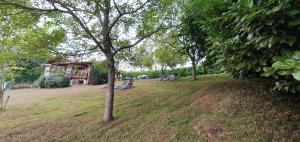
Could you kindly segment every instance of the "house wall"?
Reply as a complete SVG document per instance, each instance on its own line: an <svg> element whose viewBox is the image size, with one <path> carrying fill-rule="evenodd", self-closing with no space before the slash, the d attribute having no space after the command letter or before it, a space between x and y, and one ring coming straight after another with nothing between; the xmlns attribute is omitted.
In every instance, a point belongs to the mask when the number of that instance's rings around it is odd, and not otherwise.
<svg viewBox="0 0 300 142"><path fill-rule="evenodd" d="M46 64L44 65L45 71L44 70L45 75L48 75L51 71L51 64Z"/></svg>
<svg viewBox="0 0 300 142"><path fill-rule="evenodd" d="M87 72L87 76L81 76L80 75L80 73L74 74L73 72L76 67L74 64L71 64L59 66L51 64L44 64L45 74L48 74L52 72L50 71L61 71L65 72L66 76L71 78L70 85L78 85L80 80L81 81L83 82L83 85L88 85L89 83L90 72L91 70L91 66L89 63L87 67L82 66L84 67L84 69L80 71L85 71ZM80 76L80 77L78 79L78 76Z"/></svg>

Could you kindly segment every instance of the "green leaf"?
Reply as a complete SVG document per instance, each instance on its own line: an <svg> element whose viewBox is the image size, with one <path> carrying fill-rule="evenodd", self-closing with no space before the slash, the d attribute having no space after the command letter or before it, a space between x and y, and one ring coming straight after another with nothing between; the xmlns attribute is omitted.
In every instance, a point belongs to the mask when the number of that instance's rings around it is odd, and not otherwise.
<svg viewBox="0 0 300 142"><path fill-rule="evenodd" d="M284 62L278 61L279 62L275 62L272 66L273 68L280 69L291 69L294 67Z"/></svg>
<svg viewBox="0 0 300 142"><path fill-rule="evenodd" d="M298 71L294 73L293 74L294 79L298 80L299 82L300 80L300 71Z"/></svg>
<svg viewBox="0 0 300 142"><path fill-rule="evenodd" d="M286 42L289 46L293 46L296 42L296 37L292 36L294 37L287 38Z"/></svg>
<svg viewBox="0 0 300 142"><path fill-rule="evenodd" d="M273 8L272 9L267 11L266 14L269 15L273 13L277 12L282 9L283 5L284 4L281 4Z"/></svg>
<svg viewBox="0 0 300 142"><path fill-rule="evenodd" d="M263 58L259 59L259 64L262 66L266 66L267 64L267 60Z"/></svg>
<svg viewBox="0 0 300 142"><path fill-rule="evenodd" d="M276 69L272 68L265 67L263 68L264 72L261 76L269 77L270 76L275 73Z"/></svg>
<svg viewBox="0 0 300 142"><path fill-rule="evenodd" d="M282 76L286 75L290 75L291 73L291 71L289 70L281 70L277 72L278 74Z"/></svg>
<svg viewBox="0 0 300 142"><path fill-rule="evenodd" d="M296 60L300 60L300 51L295 51L295 52L292 57L292 58Z"/></svg>
<svg viewBox="0 0 300 142"><path fill-rule="evenodd" d="M299 26L300 24L300 18L293 21L289 22L288 21L288 26L291 27Z"/></svg>
<svg viewBox="0 0 300 142"><path fill-rule="evenodd" d="M239 70L245 67L247 65L245 63L241 63L237 65L236 68L238 70Z"/></svg>
<svg viewBox="0 0 300 142"><path fill-rule="evenodd" d="M289 16L294 16L299 13L300 13L300 11L297 9L293 9L287 12L288 17Z"/></svg>
<svg viewBox="0 0 300 142"><path fill-rule="evenodd" d="M281 53L284 57L288 57L292 56L292 53L288 50L282 50Z"/></svg>
<svg viewBox="0 0 300 142"><path fill-rule="evenodd" d="M255 1L251 0L249 2L249 6L251 9L254 5L254 2Z"/></svg>

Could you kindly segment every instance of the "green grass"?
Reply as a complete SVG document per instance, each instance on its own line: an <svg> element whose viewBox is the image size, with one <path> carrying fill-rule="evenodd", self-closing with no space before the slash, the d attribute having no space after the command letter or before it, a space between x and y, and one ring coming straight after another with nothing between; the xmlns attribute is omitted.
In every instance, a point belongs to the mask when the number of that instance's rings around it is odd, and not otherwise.
<svg viewBox="0 0 300 142"><path fill-rule="evenodd" d="M0 134L0 139L4 141L109 141L117 142L118 141L169 141L173 142L182 141L288 141L295 141L300 139L300 115L299 102L300 98L296 96L277 96L266 93L262 87L260 81L247 81L235 80L226 75L208 75L204 76L200 76L199 80L193 81L187 78L172 82L159 82L151 80L147 81L137 81L135 88L123 91L117 91L115 99L114 117L116 118L110 126L103 126L102 121L104 98L104 91L94 92L86 90L86 94L82 95L52 97L22 106L15 105L0 113L0 131L5 133Z"/></svg>

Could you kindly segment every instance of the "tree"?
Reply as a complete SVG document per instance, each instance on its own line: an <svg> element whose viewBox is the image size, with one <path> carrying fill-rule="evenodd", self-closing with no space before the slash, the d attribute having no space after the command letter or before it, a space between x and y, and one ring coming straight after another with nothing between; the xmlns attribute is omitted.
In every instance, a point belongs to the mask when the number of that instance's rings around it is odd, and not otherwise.
<svg viewBox="0 0 300 142"><path fill-rule="evenodd" d="M152 68L154 64L154 60L153 57L154 59L153 53L149 53L151 54L146 55L143 60L143 66L144 68L148 68L148 69L152 70Z"/></svg>
<svg viewBox="0 0 300 142"><path fill-rule="evenodd" d="M15 73L15 78L14 78L16 83L32 83L39 78L42 74L44 70L43 69L41 65L42 62L41 62L37 60L21 59L16 61L16 66L23 69Z"/></svg>
<svg viewBox="0 0 300 142"><path fill-rule="evenodd" d="M188 56L191 62L192 66L192 76L193 80L197 80L197 70L196 68L198 64L204 57L203 53L204 47L206 43L206 35L203 29L199 29L196 28L194 27L198 27L194 25L191 17L187 17L183 20L183 24L181 24L181 27L180 32L178 36L179 46L179 52Z"/></svg>
<svg viewBox="0 0 300 142"><path fill-rule="evenodd" d="M164 41L175 51L174 55L179 54L188 57L192 65L192 76L193 80L196 80L197 70L197 66L200 61L200 60L204 58L203 52L204 46L206 43L206 39L204 34L200 34L201 33L199 32L204 33L204 32L194 28L194 26L191 22L191 20L187 23L184 23L188 21L183 21L183 23L179 25L178 26L179 30L175 29L170 32ZM195 34L197 30L197 35L193 35Z"/></svg>
<svg viewBox="0 0 300 142"><path fill-rule="evenodd" d="M107 83L107 65L106 61L93 61L92 64L90 73L89 82L90 84L95 85L103 84Z"/></svg>
<svg viewBox="0 0 300 142"><path fill-rule="evenodd" d="M28 29L26 28L22 28L23 33L17 33L17 36L11 38L12 45L18 52L18 56L14 57L15 62L15 66L22 69L14 73L16 83L27 82L25 83L34 82L43 72L41 64L44 63L51 58L53 58L57 52L56 49L61 43L65 41L65 37L64 33L61 29L57 29L53 30L55 26L48 24L42 27L36 27Z"/></svg>
<svg viewBox="0 0 300 142"><path fill-rule="evenodd" d="M50 28L53 28L50 25L46 26L34 26L37 22L37 18L40 15L36 15L28 13L20 13L16 14L18 11L11 7L7 6L1 6L0 13L0 68L0 106L3 106L4 91L2 88L4 85L4 83L15 78L18 73L22 72L25 68L19 64L21 60L29 60L47 58L50 52L43 52L49 50L41 46L47 44L47 48L52 49L61 41L62 41L64 36L59 35L59 37L56 36L59 30L55 29L49 31ZM47 42L42 39L48 38ZM54 36L56 38L50 38ZM48 43L52 43L49 46Z"/></svg>
<svg viewBox="0 0 300 142"><path fill-rule="evenodd" d="M166 70L168 67L173 68L177 66L178 64L182 64L186 63L186 58L182 54L178 54L178 53L175 49L170 46L165 42L157 42L158 47L157 48L155 51L155 58L158 64L160 64L161 68L161 75L164 75Z"/></svg>
<svg viewBox="0 0 300 142"><path fill-rule="evenodd" d="M204 53L206 43L207 35L205 28L205 26L203 23L204 17L202 13L198 9L198 5L199 1L191 0L189 0L181 6L183 15L180 18L180 23L178 27L179 30L174 30L170 33L171 35L169 42L169 44L175 48L177 48L178 52L187 56L191 62L192 66L192 76L193 80L197 80L197 66L200 61L204 58Z"/></svg>
<svg viewBox="0 0 300 142"><path fill-rule="evenodd" d="M134 67L140 68L141 70L141 74L144 70L144 68L151 69L154 63L153 58L153 51L151 51L151 47L146 43L144 41L144 43L139 46L139 47L132 49L123 50L119 55L118 53L117 60L119 60L121 62L126 62L130 65Z"/></svg>
<svg viewBox="0 0 300 142"><path fill-rule="evenodd" d="M57 20L62 20L52 15L54 14L58 14L69 20L67 23L72 23L74 27L73 33L74 31L84 39L87 39L93 42L92 46L95 47L88 50L101 51L106 57L108 69L108 81L107 90L103 120L106 124L110 123L113 119L114 86L115 74L115 56L119 51L133 47L137 45L145 39L164 28L169 24L160 17L166 17L169 15L166 11L172 12L172 2L168 0L147 0L143 1L139 0L134 0L130 2L126 2L114 0L70 0L66 1L54 0L33 0L34 4L28 1L16 0L0 0L0 6L12 6L18 9L41 14L48 14L48 17ZM135 35L134 38L126 38L131 37L128 33L130 28L136 30L131 34Z"/></svg>

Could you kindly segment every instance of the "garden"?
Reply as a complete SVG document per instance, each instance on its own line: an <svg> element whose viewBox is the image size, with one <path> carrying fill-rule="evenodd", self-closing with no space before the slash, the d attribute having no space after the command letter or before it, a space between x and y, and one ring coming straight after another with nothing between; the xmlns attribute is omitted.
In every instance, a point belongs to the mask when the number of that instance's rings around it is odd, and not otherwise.
<svg viewBox="0 0 300 142"><path fill-rule="evenodd" d="M288 141L296 141L300 139L300 114L299 110L300 74L300 2L291 0L142 0L0 0L0 141L152 141Z"/></svg>
<svg viewBox="0 0 300 142"><path fill-rule="evenodd" d="M114 114L116 118L111 125L106 126L102 123L101 116L103 112L103 106L105 102L105 89L101 89L102 85L90 86L85 86L57 89L34 89L16 90L9 92L12 97L6 111L0 113L0 137L1 141L85 141L112 141L116 142L121 141L213 141L296 141L300 138L298 124L300 120L299 113L299 97L291 96L279 96L275 97L262 91L262 82L253 82L233 79L227 75L206 75L202 76L198 76L199 80L191 82L191 78L181 78L180 80L172 82L161 82L153 80L140 80L135 82L135 87L124 91L116 91L116 97Z"/></svg>

